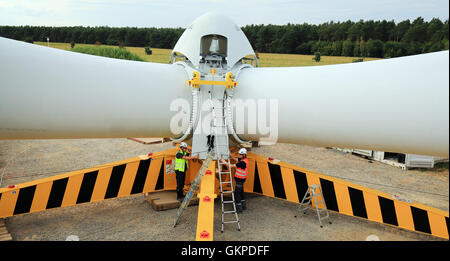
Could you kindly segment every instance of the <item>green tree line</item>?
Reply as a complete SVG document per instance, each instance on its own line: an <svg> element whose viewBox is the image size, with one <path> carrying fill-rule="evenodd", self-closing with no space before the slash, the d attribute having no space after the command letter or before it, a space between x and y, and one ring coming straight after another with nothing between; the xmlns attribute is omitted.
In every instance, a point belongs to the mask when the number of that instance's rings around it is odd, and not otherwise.
<svg viewBox="0 0 450 261"><path fill-rule="evenodd" d="M114 28L105 26L97 27L84 27L80 26L66 27L29 26L0 26L0 36L17 40L28 41L39 41L46 42L48 37L51 42L77 43L92 44L99 43L109 45L118 45L136 47L143 47L151 45L151 47L168 49L174 46L184 30L183 28L144 28L128 27Z"/></svg>
<svg viewBox="0 0 450 261"><path fill-rule="evenodd" d="M254 50L263 53L313 54L319 51L322 55L341 56L370 57L389 58L431 52L449 49L449 34L448 19L442 22L438 17L426 22L421 16L412 21L406 20L397 23L385 20L379 21L370 20L354 22L349 20L344 22L327 22L319 25L303 24L272 25L247 25L242 28ZM46 41L48 36L52 42L96 43L142 47L149 46L156 48L172 49L184 30L183 28L147 28L125 27L118 28L104 27L83 27L79 26L71 27L19 26L0 26L0 36L25 41Z"/></svg>
<svg viewBox="0 0 450 261"><path fill-rule="evenodd" d="M407 20L397 23L393 21L364 21L354 22L350 21L342 22L329 22L318 25L302 24L272 25L248 25L242 28L254 49L263 53L313 54L320 51L321 55L342 56L369 57L396 57L437 51L449 49L449 34L448 19L443 22L436 17L427 23L421 16L413 21Z"/></svg>

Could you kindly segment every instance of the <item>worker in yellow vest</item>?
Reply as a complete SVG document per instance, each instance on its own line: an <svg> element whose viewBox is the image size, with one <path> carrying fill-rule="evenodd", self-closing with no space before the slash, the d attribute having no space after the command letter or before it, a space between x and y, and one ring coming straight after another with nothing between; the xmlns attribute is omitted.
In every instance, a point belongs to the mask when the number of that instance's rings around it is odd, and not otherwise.
<svg viewBox="0 0 450 261"><path fill-rule="evenodd" d="M188 160L192 159L196 159L200 156L198 155L191 157L187 151L187 145L185 142L181 142L180 146L180 150L178 152L175 157L175 167L174 169L176 174L177 190L177 200L181 202L182 202L184 197L183 192L183 190L185 182L186 172L188 169Z"/></svg>
<svg viewBox="0 0 450 261"><path fill-rule="evenodd" d="M236 207L237 213L240 213L244 210L246 210L246 203L244 197L244 183L248 175L248 171L249 163L248 159L246 155L248 151L244 148L241 148L238 153L239 154L238 158L234 157L230 154L230 156L233 160L238 162L235 164L230 164L232 168L236 168L234 177L236 185L235 188L235 193Z"/></svg>

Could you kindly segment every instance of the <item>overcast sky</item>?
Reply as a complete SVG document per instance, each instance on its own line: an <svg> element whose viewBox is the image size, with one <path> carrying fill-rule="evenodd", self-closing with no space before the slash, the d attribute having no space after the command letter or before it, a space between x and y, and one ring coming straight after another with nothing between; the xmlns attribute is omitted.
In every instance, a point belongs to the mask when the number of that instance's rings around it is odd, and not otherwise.
<svg viewBox="0 0 450 261"><path fill-rule="evenodd" d="M237 25L242 26L253 24L277 24L298 23L319 24L332 21L384 20L394 20L396 23L408 19L413 20L421 15L427 22L435 17L443 21L449 18L449 0L0 0L0 25L86 26L135 27L186 27L199 16L209 11L218 11L230 17Z"/></svg>

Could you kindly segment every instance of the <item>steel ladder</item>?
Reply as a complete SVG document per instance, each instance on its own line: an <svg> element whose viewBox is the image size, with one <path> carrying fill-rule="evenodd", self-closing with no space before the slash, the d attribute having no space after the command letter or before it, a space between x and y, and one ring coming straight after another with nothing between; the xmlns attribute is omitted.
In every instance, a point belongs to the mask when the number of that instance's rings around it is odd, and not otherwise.
<svg viewBox="0 0 450 261"><path fill-rule="evenodd" d="M212 132L214 139L214 147L217 157L219 176L219 181L221 197L221 205L222 209L221 222L221 231L223 234L224 228L224 224L232 223L236 223L240 232L240 223L236 208L233 185L233 181L229 156L229 144L224 111L223 100L221 106L213 106L212 110L213 116L213 121ZM229 183L230 190L225 190L224 185ZM230 220L225 220L225 215L234 217ZM222 158L225 162L221 162ZM223 197L227 195L227 199Z"/></svg>

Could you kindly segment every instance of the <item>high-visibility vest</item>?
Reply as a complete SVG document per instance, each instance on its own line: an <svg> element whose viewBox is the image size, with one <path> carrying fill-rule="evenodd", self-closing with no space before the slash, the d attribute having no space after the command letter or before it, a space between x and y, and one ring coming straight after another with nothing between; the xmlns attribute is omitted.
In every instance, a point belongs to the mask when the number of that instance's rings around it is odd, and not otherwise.
<svg viewBox="0 0 450 261"><path fill-rule="evenodd" d="M183 172L185 171L185 165L186 167L186 171L188 168L188 160L184 159L183 158L179 159L175 157L175 168L173 169ZM181 150L180 149L179 153L182 153L183 156L187 156L188 153Z"/></svg>
<svg viewBox="0 0 450 261"><path fill-rule="evenodd" d="M243 179L245 179L247 178L249 163L248 158L245 158L240 161L244 161L246 163L246 167L247 168L243 169L236 167L235 176L235 177Z"/></svg>

